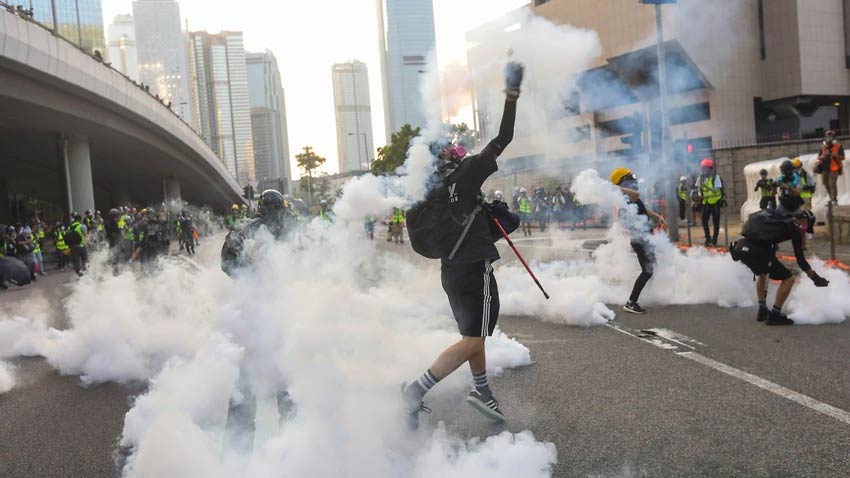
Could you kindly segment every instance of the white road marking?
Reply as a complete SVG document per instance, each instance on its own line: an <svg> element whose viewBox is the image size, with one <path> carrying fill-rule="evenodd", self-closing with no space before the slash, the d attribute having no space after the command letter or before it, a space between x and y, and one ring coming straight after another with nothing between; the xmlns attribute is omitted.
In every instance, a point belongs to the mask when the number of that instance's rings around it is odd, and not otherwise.
<svg viewBox="0 0 850 478"><path fill-rule="evenodd" d="M850 412L848 412L762 378L717 361L695 352L681 352L676 354L744 381L806 407L819 413L829 416L850 426Z"/></svg>
<svg viewBox="0 0 850 478"><path fill-rule="evenodd" d="M808 408L814 411L833 418L850 426L850 412L838 408L755 375L717 361L693 351L678 351L678 346L665 342L662 338L684 346L693 350L695 348L684 343L689 342L705 346L705 345L695 340L683 335L667 329L646 329L661 338L649 338L638 334L633 331L618 324L604 324L615 330L665 350L674 350L675 354L716 370L770 392Z"/></svg>

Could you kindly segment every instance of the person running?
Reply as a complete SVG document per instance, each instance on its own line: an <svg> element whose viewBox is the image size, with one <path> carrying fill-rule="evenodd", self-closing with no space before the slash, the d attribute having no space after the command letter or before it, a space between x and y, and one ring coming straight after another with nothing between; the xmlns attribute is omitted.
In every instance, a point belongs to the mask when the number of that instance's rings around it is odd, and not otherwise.
<svg viewBox="0 0 850 478"><path fill-rule="evenodd" d="M830 282L819 276L808 263L804 255L801 227L808 223L812 212L800 208L789 212L782 204L776 209L766 209L750 215L741 230L742 238L730 245L732 260L743 262L756 276L756 293L759 306L757 321L764 322L768 325L793 325L794 321L782 313L782 309L793 287L794 277L776 256L779 243L791 240L796 261L801 270L810 278L817 287L826 287ZM781 281L772 309L767 309L767 296L768 279Z"/></svg>
<svg viewBox="0 0 850 478"><path fill-rule="evenodd" d="M441 258L441 281L462 338L441 353L427 370L417 379L402 384L401 393L405 408L408 425L412 430L418 428L420 411L431 411L424 406L423 398L430 389L468 361L473 377L473 388L467 396L467 402L485 416L495 421L503 421L505 418L489 385L486 366L485 339L494 332L499 312L499 295L492 264L499 256L490 227L490 220L480 207L481 188L485 180L499 169L496 160L513 138L517 99L524 69L517 63L509 63L507 67L506 98L498 135L477 155L465 156L465 148L440 147L437 170L441 181L432 193L445 200L450 214L446 221L467 217L468 232L449 260L449 256Z"/></svg>
<svg viewBox="0 0 850 478"><path fill-rule="evenodd" d="M702 174L699 179L699 189L702 207L702 214L701 219L705 237L705 246L717 246L720 224L720 210L724 202L725 194L724 186L721 178L715 171L714 161L710 158L706 158L701 161ZM709 221L713 222L713 236L711 233L709 226Z"/></svg>
<svg viewBox="0 0 850 478"><path fill-rule="evenodd" d="M760 190L760 199L759 206L761 210L767 209L768 208L775 209L777 205L775 196L776 192L776 187L773 179L768 177L768 171L765 169L761 169L759 173L760 177L755 186L754 191L759 192Z"/></svg>
<svg viewBox="0 0 850 478"><path fill-rule="evenodd" d="M647 312L638 303L639 297L646 284L651 278L653 274L656 260L652 246L648 240L651 233L650 219L663 226L666 222L662 216L648 209L640 198L637 179L631 170L627 168L621 167L614 170L610 175L609 179L627 198L628 203L636 206L637 217L629 217L626 211L621 211L620 214L625 226L631 233L631 246L637 256L642 271L635 281L627 303L622 307L625 311L636 314L643 314Z"/></svg>

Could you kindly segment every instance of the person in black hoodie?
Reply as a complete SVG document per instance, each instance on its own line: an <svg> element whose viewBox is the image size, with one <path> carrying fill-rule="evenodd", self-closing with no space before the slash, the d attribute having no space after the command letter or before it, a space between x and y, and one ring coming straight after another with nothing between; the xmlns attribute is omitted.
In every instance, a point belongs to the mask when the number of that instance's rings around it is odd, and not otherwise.
<svg viewBox="0 0 850 478"><path fill-rule="evenodd" d="M790 211L781 205L776 209L766 209L751 215L742 227L742 238L729 246L733 260L740 261L750 269L757 278L756 285L756 292L759 305L757 320L766 322L766 325L793 325L793 320L782 314L782 308L792 289L794 282L793 275L776 256L778 244L790 240L798 266L814 283L817 287L827 287L829 282L817 274L807 262L803 248L803 240L800 226L808 223L812 212L801 209ZM766 304L768 279L781 281L772 310L768 309Z"/></svg>
<svg viewBox="0 0 850 478"><path fill-rule="evenodd" d="M437 173L440 180L438 187L445 189L441 193L447 195L451 217L464 218L474 214L471 225L465 237L451 257L441 257L441 281L462 338L439 355L428 370L420 378L402 384L402 393L408 425L412 430L418 428L420 411L430 411L424 406L423 397L438 382L469 361L474 386L467 398L468 403L485 416L495 421L504 421L504 416L490 388L486 370L485 339L493 333L499 315L499 296L492 264L499 256L490 227L490 220L480 207L481 188L485 180L498 169L496 160L513 138L516 109L523 73L522 64L509 62L506 71L506 101L498 135L484 147L479 154L466 156L463 148L444 145L438 149Z"/></svg>

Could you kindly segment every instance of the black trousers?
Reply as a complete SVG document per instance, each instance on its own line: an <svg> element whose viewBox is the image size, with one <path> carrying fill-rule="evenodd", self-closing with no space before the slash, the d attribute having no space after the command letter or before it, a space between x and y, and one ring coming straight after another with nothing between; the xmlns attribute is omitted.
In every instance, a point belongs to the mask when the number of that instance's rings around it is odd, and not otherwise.
<svg viewBox="0 0 850 478"><path fill-rule="evenodd" d="M686 218L686 200L682 199L683 198L678 198L679 210L679 219L681 220L685 220Z"/></svg>
<svg viewBox="0 0 850 478"><path fill-rule="evenodd" d="M88 262L88 257L87 250L85 246L71 246L71 259L75 272L79 274Z"/></svg>
<svg viewBox="0 0 850 478"><path fill-rule="evenodd" d="M715 243L719 235L720 221L720 204L703 204L702 209L702 225L706 240L710 239ZM713 237L709 231L709 218L713 218Z"/></svg>
<svg viewBox="0 0 850 478"><path fill-rule="evenodd" d="M653 275L655 264L655 256L649 244L644 241L632 241L631 245L637 256L641 269L641 273L635 281L629 300L632 302L637 302L642 291L646 284Z"/></svg>
<svg viewBox="0 0 850 478"><path fill-rule="evenodd" d="M761 210L767 209L768 207L772 209L776 209L777 205L775 196L770 196L766 197L761 197L759 205Z"/></svg>

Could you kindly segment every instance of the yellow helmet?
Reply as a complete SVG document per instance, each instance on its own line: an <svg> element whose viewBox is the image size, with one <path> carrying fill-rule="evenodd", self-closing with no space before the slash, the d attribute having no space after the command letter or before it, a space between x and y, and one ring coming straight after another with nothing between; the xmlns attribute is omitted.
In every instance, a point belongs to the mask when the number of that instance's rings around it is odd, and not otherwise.
<svg viewBox="0 0 850 478"><path fill-rule="evenodd" d="M239 208L240 207L236 204L234 204L231 206L231 210L238 210Z"/></svg>
<svg viewBox="0 0 850 478"><path fill-rule="evenodd" d="M618 185L625 177L632 174L632 171L629 169L624 167L620 167L613 170L610 174L609 179L614 185Z"/></svg>
<svg viewBox="0 0 850 478"><path fill-rule="evenodd" d="M792 163L795 169L797 168L801 168L802 166L802 161L798 158L794 158L792 161Z"/></svg>

